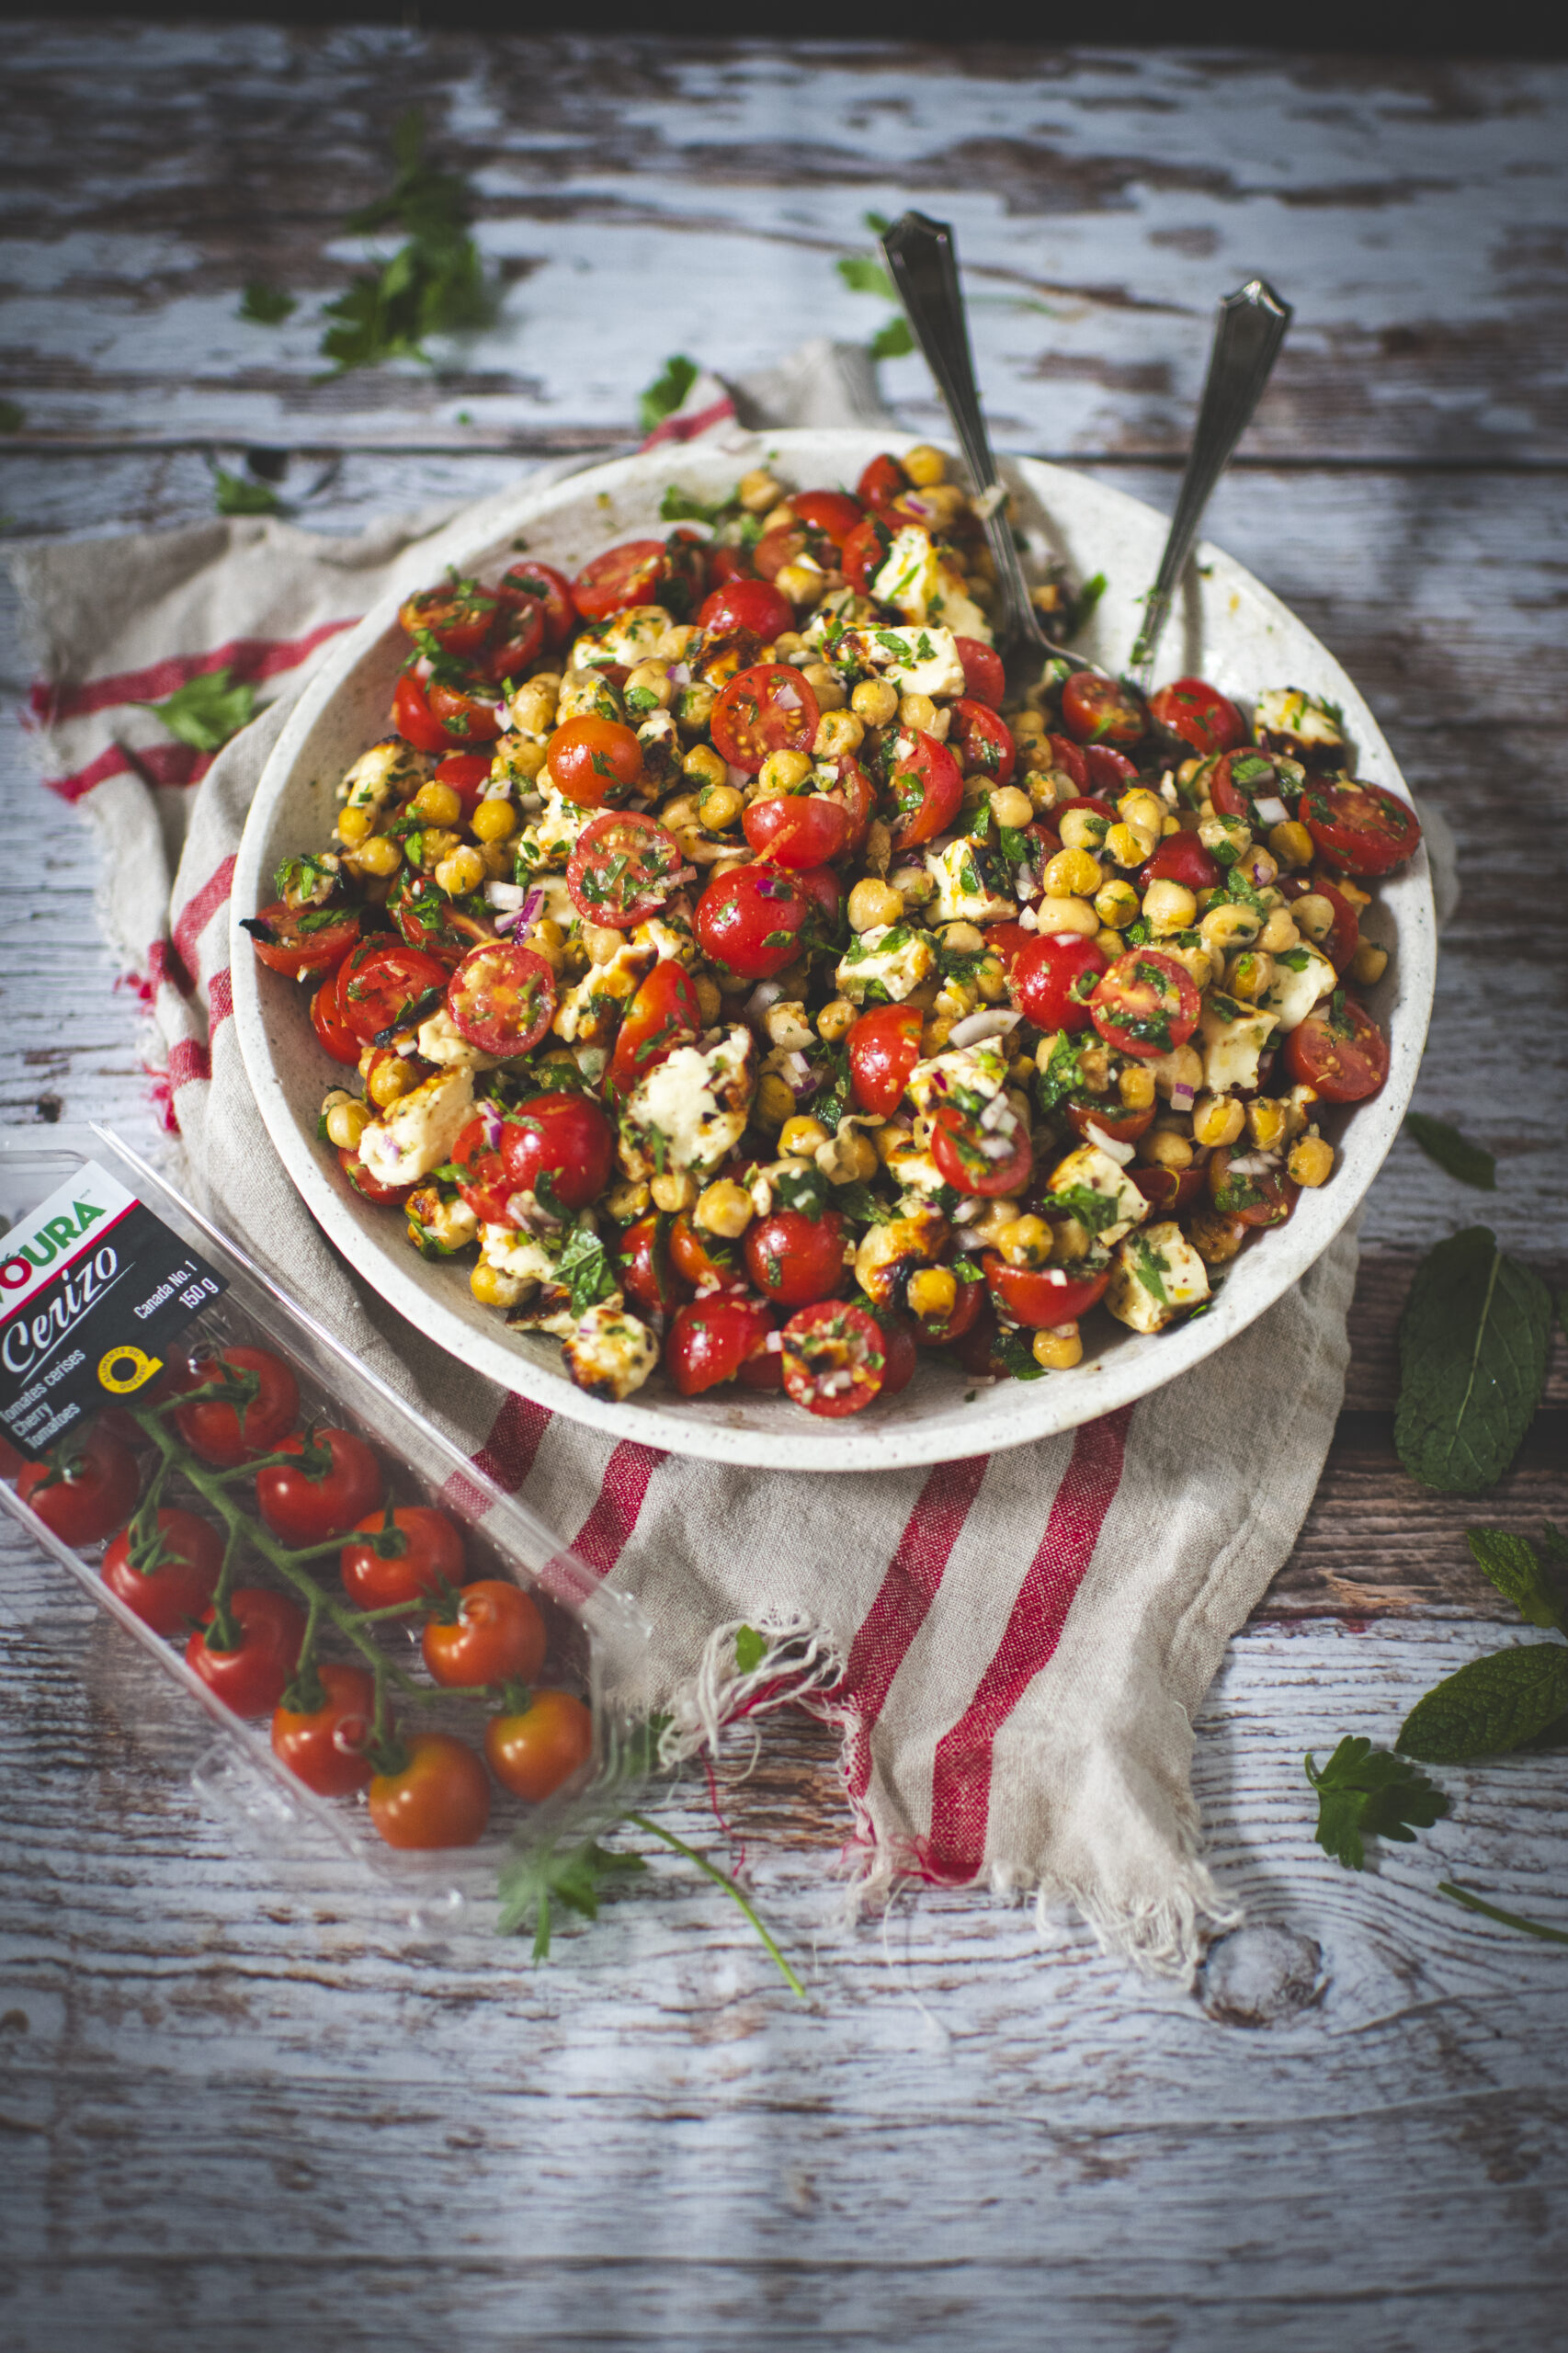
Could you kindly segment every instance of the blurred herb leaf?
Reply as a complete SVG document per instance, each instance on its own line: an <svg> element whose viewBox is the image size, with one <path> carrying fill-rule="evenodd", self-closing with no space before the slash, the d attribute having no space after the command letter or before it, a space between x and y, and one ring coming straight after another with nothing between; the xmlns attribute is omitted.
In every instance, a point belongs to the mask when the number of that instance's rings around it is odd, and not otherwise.
<svg viewBox="0 0 1568 2353"><path fill-rule="evenodd" d="M21 405L7 397L0 400L0 433L9 434L20 431L25 422L25 413Z"/></svg>
<svg viewBox="0 0 1568 2353"><path fill-rule="evenodd" d="M267 325L280 324L291 315L298 306L296 299L286 291L259 279L252 279L244 288L237 315L245 320Z"/></svg>
<svg viewBox="0 0 1568 2353"><path fill-rule="evenodd" d="M891 276L882 263L869 256L846 256L839 258L835 265L839 276L851 291L876 295L888 301L896 301L898 298Z"/></svg>
<svg viewBox="0 0 1568 2353"><path fill-rule="evenodd" d="M275 515L281 511L280 503L274 489L266 483L218 468L214 476L214 497L217 513L228 516Z"/></svg>
<svg viewBox="0 0 1568 2353"><path fill-rule="evenodd" d="M1523 1645L1485 1654L1439 1682L1418 1701L1403 1724L1395 1745L1401 1753L1427 1762L1459 1763L1514 1750L1542 1733L1568 1711L1568 1646L1550 1643Z"/></svg>
<svg viewBox="0 0 1568 2353"><path fill-rule="evenodd" d="M1472 1555L1497 1590L1515 1604L1528 1622L1541 1628L1568 1631L1562 1602L1543 1574L1535 1549L1525 1538L1503 1529L1471 1529L1466 1532ZM1549 1521L1545 1528L1541 1548L1551 1557L1561 1557L1559 1533Z"/></svg>
<svg viewBox="0 0 1568 2353"><path fill-rule="evenodd" d="M395 222L407 239L390 258L356 276L347 292L324 307L324 315L330 322L319 348L332 363L331 376L403 357L429 362L423 342L429 334L452 334L485 324L494 311L479 251L468 231L472 212L471 191L460 176L437 170L425 162L422 110L414 108L398 119L392 142L397 174L389 195L348 216L347 230L364 234Z"/></svg>
<svg viewBox="0 0 1568 2353"><path fill-rule="evenodd" d="M195 676L163 702L144 702L135 706L150 710L174 736L199 751L215 753L250 722L255 710L256 687L249 681L233 681L228 666Z"/></svg>
<svg viewBox="0 0 1568 2353"><path fill-rule="evenodd" d="M661 372L640 395L639 415L642 430L645 435L652 433L664 419L678 410L697 379L699 371L696 363L685 355L677 354L668 358Z"/></svg>
<svg viewBox="0 0 1568 2353"><path fill-rule="evenodd" d="M1494 1190L1496 1182L1494 1157L1471 1142L1449 1123L1425 1114L1410 1111L1404 1116L1403 1128L1425 1155L1458 1180L1477 1189Z"/></svg>
<svg viewBox="0 0 1568 2353"><path fill-rule="evenodd" d="M906 320L902 314L886 323L871 339L869 348L872 359L881 360L904 356L915 349L915 338Z"/></svg>
<svg viewBox="0 0 1568 2353"><path fill-rule="evenodd" d="M1401 1384L1395 1419L1395 1445L1404 1466L1422 1484L1442 1493L1478 1493L1493 1485L1507 1468L1532 1418L1544 1382L1551 1312L1551 1296L1538 1274L1502 1253L1490 1229L1474 1226L1441 1242L1418 1267L1400 1324Z"/></svg>

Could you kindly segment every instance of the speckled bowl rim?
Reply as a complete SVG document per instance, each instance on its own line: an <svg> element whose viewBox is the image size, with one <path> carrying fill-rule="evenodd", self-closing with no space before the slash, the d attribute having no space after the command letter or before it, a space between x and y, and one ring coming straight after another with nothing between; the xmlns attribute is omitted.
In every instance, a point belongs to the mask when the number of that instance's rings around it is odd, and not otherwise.
<svg viewBox="0 0 1568 2353"><path fill-rule="evenodd" d="M1294 1218L1242 1255L1208 1314L1165 1336L1134 1336L1097 1316L1089 1327L1101 1350L1068 1374L976 1387L928 1358L903 1395L840 1422L811 1418L782 1399L727 1389L683 1401L656 1380L625 1404L603 1403L575 1389L561 1369L557 1344L511 1332L471 1299L465 1267L426 1263L408 1247L390 1216L345 1189L335 1154L315 1136L321 1096L342 1074L313 1039L302 990L260 966L237 922L274 896L268 877L280 856L329 835L335 782L355 753L380 733L401 642L395 619L400 597L452 563L467 573L499 564L526 532L530 552L572 569L612 539L653 528L667 483L718 498L746 467L774 458L786 480L852 483L878 449L910 447L914 438L873 430L805 430L744 435L622 459L490 500L409 554L405 576L333 645L288 720L261 778L238 854L233 893L233 1003L241 1051L269 1134L300 1193L331 1241L386 1301L463 1364L583 1425L680 1454L759 1469L845 1473L919 1465L1006 1449L1072 1427L1151 1392L1222 1348L1300 1279L1356 1212L1398 1132L1415 1079L1430 1015L1437 937L1426 851L1380 888L1371 933L1396 948L1387 976L1368 996L1391 1036L1391 1073L1381 1094L1343 1123L1339 1163L1328 1186L1301 1195ZM1201 542L1166 632L1158 676L1198 672L1244 698L1286 683L1324 695L1342 708L1361 775L1411 798L1371 711L1326 647L1243 566ZM1112 666L1123 660L1165 537L1165 517L1124 493L1064 468L1023 459L1009 463L1024 521L1040 524L1085 576L1103 570L1109 583L1082 647Z"/></svg>

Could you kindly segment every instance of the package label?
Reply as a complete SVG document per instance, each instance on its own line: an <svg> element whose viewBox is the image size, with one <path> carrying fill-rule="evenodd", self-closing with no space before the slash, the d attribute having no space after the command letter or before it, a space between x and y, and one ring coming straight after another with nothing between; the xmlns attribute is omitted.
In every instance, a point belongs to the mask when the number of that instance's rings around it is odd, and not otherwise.
<svg viewBox="0 0 1568 2353"><path fill-rule="evenodd" d="M0 1240L0 1428L20 1452L35 1460L48 1453L71 1429L110 1403L131 1399L162 1370L169 1341L227 1287L221 1276L106 1169L90 1161Z"/></svg>

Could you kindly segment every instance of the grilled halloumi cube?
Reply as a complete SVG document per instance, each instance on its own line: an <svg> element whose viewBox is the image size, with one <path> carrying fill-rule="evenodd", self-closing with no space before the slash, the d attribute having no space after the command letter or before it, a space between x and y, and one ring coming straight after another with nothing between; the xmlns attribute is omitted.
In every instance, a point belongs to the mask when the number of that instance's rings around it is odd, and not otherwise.
<svg viewBox="0 0 1568 2353"><path fill-rule="evenodd" d="M997 848L962 836L939 850L926 852L925 864L936 888L936 901L928 912L931 921L965 921L980 925L1013 918L1018 913L1016 899L1008 893L1014 875Z"/></svg>
<svg viewBox="0 0 1568 2353"><path fill-rule="evenodd" d="M619 1160L623 1174L634 1182L665 1171L703 1173L718 1165L739 1142L745 1126L756 1085L755 1050L749 1031L737 1026L707 1051L690 1045L678 1048L637 1084L622 1115Z"/></svg>
<svg viewBox="0 0 1568 2353"><path fill-rule="evenodd" d="M1080 1187L1101 1199L1113 1213L1097 1230L1096 1240L1105 1245L1114 1244L1148 1216L1150 1202L1118 1162L1097 1146L1085 1145L1071 1153L1051 1171L1050 1184L1052 1193L1068 1193Z"/></svg>
<svg viewBox="0 0 1568 2353"><path fill-rule="evenodd" d="M435 771L436 757L416 749L395 734L382 740L361 754L346 773L338 796L347 806L380 812L394 801L406 801Z"/></svg>
<svg viewBox="0 0 1568 2353"><path fill-rule="evenodd" d="M1278 1024L1274 1011L1244 1005L1216 991L1204 999L1199 1020L1204 1085L1209 1092L1218 1095L1257 1086L1259 1059Z"/></svg>
<svg viewBox="0 0 1568 2353"><path fill-rule="evenodd" d="M608 1401L623 1401L644 1383L659 1361L659 1346L647 1325L628 1311L619 1292L586 1311L563 1343L563 1359L573 1381L587 1393Z"/></svg>
<svg viewBox="0 0 1568 2353"><path fill-rule="evenodd" d="M1128 1235L1117 1247L1104 1302L1113 1315L1137 1332L1154 1333L1170 1324L1180 1312L1197 1305L1210 1295L1206 1267L1175 1222L1162 1222Z"/></svg>
<svg viewBox="0 0 1568 2353"><path fill-rule="evenodd" d="M928 1115L940 1104L960 1091L990 1100L1002 1092L1006 1083L1007 1055L1003 1041L989 1038L968 1047L949 1050L914 1066L904 1090L920 1112Z"/></svg>
<svg viewBox="0 0 1568 2353"><path fill-rule="evenodd" d="M440 1069L460 1067L481 1072L497 1067L499 1059L474 1047L460 1030L444 1006L421 1023L417 1031L417 1051L420 1057Z"/></svg>
<svg viewBox="0 0 1568 2353"><path fill-rule="evenodd" d="M936 970L935 953L929 940L910 926L900 924L869 928L854 938L836 970L836 983L840 993L853 1003L863 1003L874 985L884 991L888 1001L902 1001Z"/></svg>
<svg viewBox="0 0 1568 2353"><path fill-rule="evenodd" d="M414 1184L449 1160L458 1136L472 1113L473 1072L460 1064L425 1080L363 1131L358 1150L364 1168L381 1183L397 1186Z"/></svg>
<svg viewBox="0 0 1568 2353"><path fill-rule="evenodd" d="M933 624L906 624L897 630L862 624L843 633L838 645L839 657L850 659L859 667L892 683L902 695L921 693L932 698L962 695L965 678L952 630Z"/></svg>
<svg viewBox="0 0 1568 2353"><path fill-rule="evenodd" d="M672 624L672 614L657 604L646 604L625 608L585 629L574 642L570 658L574 669L604 668L616 665L631 669L656 655Z"/></svg>
<svg viewBox="0 0 1568 2353"><path fill-rule="evenodd" d="M1258 1002L1260 1008L1273 1013L1282 1034L1290 1031L1308 1017L1315 1005L1334 992L1339 979L1331 961L1315 948L1304 943L1276 955L1274 980Z"/></svg>
<svg viewBox="0 0 1568 2353"><path fill-rule="evenodd" d="M629 942L620 947L605 964L593 964L580 982L564 991L551 1025L556 1034L571 1043L608 1045L613 1040L627 1005L655 961L653 949Z"/></svg>

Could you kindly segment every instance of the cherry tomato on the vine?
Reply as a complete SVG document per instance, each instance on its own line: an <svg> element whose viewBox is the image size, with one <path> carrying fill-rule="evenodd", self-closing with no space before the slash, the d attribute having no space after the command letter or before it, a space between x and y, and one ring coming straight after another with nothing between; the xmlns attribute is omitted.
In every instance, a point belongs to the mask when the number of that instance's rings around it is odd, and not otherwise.
<svg viewBox="0 0 1568 2353"><path fill-rule="evenodd" d="M434 1850L473 1845L484 1832L490 1813L490 1785L480 1757L465 1743L443 1733L420 1733L401 1744L403 1753L392 1770L377 1772L369 1784L367 1805L371 1823L386 1844L401 1850Z"/></svg>
<svg viewBox="0 0 1568 2353"><path fill-rule="evenodd" d="M185 1652L187 1663L233 1712L250 1717L271 1713L278 1703L298 1663L305 1628L305 1614L291 1598L269 1589L240 1587L230 1593L225 1608L238 1639L233 1648L214 1648L209 1637L215 1630L215 1609L207 1608Z"/></svg>
<svg viewBox="0 0 1568 2353"><path fill-rule="evenodd" d="M233 1467L275 1449L293 1426L299 1408L298 1386L290 1366L273 1352L246 1345L234 1345L211 1357L193 1358L171 1370L168 1379L176 1390L214 1387L215 1394L178 1407L174 1417L185 1443L205 1462L220 1468Z"/></svg>
<svg viewBox="0 0 1568 2353"><path fill-rule="evenodd" d="M128 1445L98 1426L62 1442L51 1460L26 1464L17 1475L17 1491L51 1531L69 1545L89 1545L108 1536L128 1518L136 1501L139 1479L135 1457Z"/></svg>
<svg viewBox="0 0 1568 2353"><path fill-rule="evenodd" d="M669 1256L676 1273L702 1297L716 1290L747 1291L750 1284L741 1256L733 1245L698 1229L685 1213L676 1216L669 1231Z"/></svg>
<svg viewBox="0 0 1568 2353"><path fill-rule="evenodd" d="M159 1634L173 1635L199 1617L210 1601L221 1572L224 1542L211 1524L177 1506L159 1509L152 1564L142 1568L131 1557L131 1530L123 1530L108 1547L101 1570L105 1583L144 1622Z"/></svg>
<svg viewBox="0 0 1568 2353"><path fill-rule="evenodd" d="M296 1548L316 1544L347 1533L380 1505L383 1490L381 1468L371 1448L355 1433L342 1429L319 1429L305 1437L297 1435L283 1438L276 1449L298 1459L264 1467L256 1475L256 1506L267 1526L285 1545ZM307 1446L329 1454L329 1465L313 1473L306 1465Z"/></svg>
<svg viewBox="0 0 1568 2353"><path fill-rule="evenodd" d="M525 1707L491 1718L484 1735L485 1756L496 1779L513 1794L533 1803L544 1802L589 1759L593 1747L592 1716L582 1700L562 1690L548 1689L534 1692Z"/></svg>
<svg viewBox="0 0 1568 2353"><path fill-rule="evenodd" d="M1228 1148L1215 1151L1207 1167L1208 1188L1217 1209L1224 1215L1236 1218L1245 1227L1265 1228L1288 1222L1300 1189L1282 1169L1233 1174L1232 1165L1237 1155Z"/></svg>
<svg viewBox="0 0 1568 2353"><path fill-rule="evenodd" d="M389 1185L378 1178L367 1168L356 1151L347 1147L338 1149L338 1158L344 1174L351 1187L365 1199L379 1206L403 1207L414 1189L413 1185Z"/></svg>
<svg viewBox="0 0 1568 2353"><path fill-rule="evenodd" d="M1145 889L1155 880L1170 880L1197 893L1218 887L1222 878L1222 869L1195 833L1178 832L1164 837L1139 872L1139 888Z"/></svg>
<svg viewBox="0 0 1568 2353"><path fill-rule="evenodd" d="M372 1730L375 1704L375 1683L369 1672L357 1665L319 1661L312 1669L320 1688L315 1706L290 1708L287 1692L273 1714L270 1741L275 1754L308 1787L322 1796L348 1796L369 1786L376 1770L364 1750Z"/></svg>
<svg viewBox="0 0 1568 2353"><path fill-rule="evenodd" d="M340 1556L340 1574L346 1590L359 1609L373 1609L416 1601L463 1582L465 1557L462 1537L454 1521L433 1506L397 1506L392 1515L391 1543L402 1543L402 1551L382 1552L389 1540L385 1513L371 1513L359 1523L356 1540L345 1545Z"/></svg>
<svg viewBox="0 0 1568 2353"><path fill-rule="evenodd" d="M476 1687L514 1681L530 1683L543 1664L549 1642L543 1619L533 1598L510 1581L483 1578L462 1588L451 1617L437 1616L426 1622L421 1638L426 1666L437 1683L447 1687Z"/></svg>

